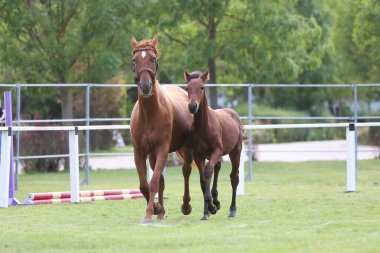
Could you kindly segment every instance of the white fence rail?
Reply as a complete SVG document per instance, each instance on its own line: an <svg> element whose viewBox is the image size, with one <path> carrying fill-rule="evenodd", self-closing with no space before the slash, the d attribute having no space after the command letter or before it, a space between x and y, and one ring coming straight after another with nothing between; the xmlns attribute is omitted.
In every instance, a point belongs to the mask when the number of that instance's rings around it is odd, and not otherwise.
<svg viewBox="0 0 380 253"><path fill-rule="evenodd" d="M78 131L91 130L129 129L130 125L98 125L96 126L26 126L0 127L1 135L2 139L1 144L0 184L0 207L8 207L9 187L9 182L11 143L13 132L30 131L69 131L69 148L70 170L70 181L71 203L79 203L79 197L80 183L79 174L79 154ZM380 122L372 122L370 123L327 123L305 124L288 124L266 125L245 125L243 128L253 130L275 129L296 128L324 128L331 127L346 128L346 134L347 166L346 177L347 183L346 188L347 192L352 192L356 190L356 174L355 163L356 159L355 142L355 127L367 127L380 126ZM244 194L244 163L241 163L239 176L242 183L238 189L238 195Z"/></svg>

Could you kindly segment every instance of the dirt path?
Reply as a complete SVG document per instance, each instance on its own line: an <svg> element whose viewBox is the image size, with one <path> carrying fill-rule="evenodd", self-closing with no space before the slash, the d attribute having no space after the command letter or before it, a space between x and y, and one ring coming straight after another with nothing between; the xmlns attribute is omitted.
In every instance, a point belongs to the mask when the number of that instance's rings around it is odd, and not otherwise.
<svg viewBox="0 0 380 253"><path fill-rule="evenodd" d="M336 140L334 141L324 141L302 142L285 143L275 144L260 144L255 147L257 152L256 157L258 161L263 162L275 161L282 162L296 162L322 160L346 160L346 140ZM109 157L102 156L100 157L90 157L89 162L92 170L103 169L135 168L133 156L117 156ZM373 159L379 157L379 150L373 146L358 146L358 159L360 160ZM228 161L228 156L223 158Z"/></svg>

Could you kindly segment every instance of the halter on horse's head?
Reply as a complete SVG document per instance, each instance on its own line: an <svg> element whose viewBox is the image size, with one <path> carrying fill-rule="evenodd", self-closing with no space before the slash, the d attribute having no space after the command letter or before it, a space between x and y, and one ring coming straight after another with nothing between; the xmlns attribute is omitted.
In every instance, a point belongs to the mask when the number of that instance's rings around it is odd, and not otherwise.
<svg viewBox="0 0 380 253"><path fill-rule="evenodd" d="M198 112L199 106L202 102L205 96L205 89L204 91L205 83L208 79L209 81L209 71L208 69L203 73L199 71L195 71L190 73L186 70L184 70L184 76L188 83L186 88L188 92L189 104L188 106L190 113L195 114Z"/></svg>
<svg viewBox="0 0 380 253"><path fill-rule="evenodd" d="M139 93L142 97L148 97L152 95L153 85L156 80L156 74L158 67L158 61L159 53L157 49L158 39L156 35L155 35L152 40L143 40L139 42L133 37L131 39L131 44L133 48L133 58L131 68L135 74L138 81Z"/></svg>

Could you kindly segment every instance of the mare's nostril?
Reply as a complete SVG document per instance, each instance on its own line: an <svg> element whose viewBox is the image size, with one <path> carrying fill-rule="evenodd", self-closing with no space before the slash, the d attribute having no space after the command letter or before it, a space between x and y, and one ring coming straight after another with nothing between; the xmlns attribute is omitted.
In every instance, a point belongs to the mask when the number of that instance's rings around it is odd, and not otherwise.
<svg viewBox="0 0 380 253"><path fill-rule="evenodd" d="M191 113L195 114L197 111L197 104L189 104L188 106L190 113Z"/></svg>

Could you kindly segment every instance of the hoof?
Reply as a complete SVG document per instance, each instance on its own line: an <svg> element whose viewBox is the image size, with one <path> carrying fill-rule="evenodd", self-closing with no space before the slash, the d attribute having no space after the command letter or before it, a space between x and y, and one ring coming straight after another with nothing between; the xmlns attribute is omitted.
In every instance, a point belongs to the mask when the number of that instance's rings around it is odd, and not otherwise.
<svg viewBox="0 0 380 253"><path fill-rule="evenodd" d="M164 214L162 213L157 216L157 220L164 220L165 218Z"/></svg>
<svg viewBox="0 0 380 253"><path fill-rule="evenodd" d="M141 224L149 224L153 223L153 220L148 218L144 218L141 222Z"/></svg>
<svg viewBox="0 0 380 253"><path fill-rule="evenodd" d="M192 210L192 206L190 204L188 209L184 209L184 207L182 204L181 208L181 212L185 215L189 215L190 214Z"/></svg>
<svg viewBox="0 0 380 253"><path fill-rule="evenodd" d="M217 210L221 210L220 209L221 206L219 201L217 200L212 202L214 203L213 204L216 206Z"/></svg>
<svg viewBox="0 0 380 253"><path fill-rule="evenodd" d="M157 202L155 202L154 205L154 213L152 214L157 215L158 215L162 213L163 209L161 205Z"/></svg>
<svg viewBox="0 0 380 253"><path fill-rule="evenodd" d="M216 206L212 205L211 206L210 205L208 209L211 214L214 215L216 214L218 210Z"/></svg>
<svg viewBox="0 0 380 253"><path fill-rule="evenodd" d="M228 218L235 218L236 216L236 210L231 210L229 215Z"/></svg>
<svg viewBox="0 0 380 253"><path fill-rule="evenodd" d="M208 219L210 215L211 214L207 214L203 215L204 216L200 219L203 220L208 220Z"/></svg>

